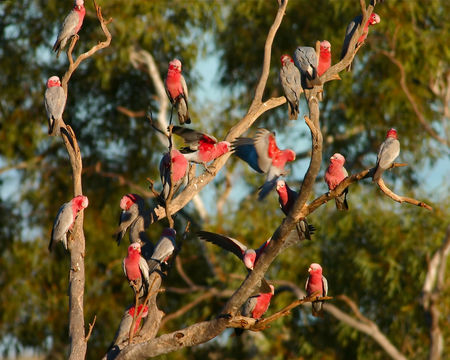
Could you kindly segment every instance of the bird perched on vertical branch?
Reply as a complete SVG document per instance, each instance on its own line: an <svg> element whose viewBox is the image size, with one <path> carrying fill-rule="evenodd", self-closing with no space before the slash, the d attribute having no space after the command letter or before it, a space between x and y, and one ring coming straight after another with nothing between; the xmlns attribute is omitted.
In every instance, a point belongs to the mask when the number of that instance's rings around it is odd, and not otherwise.
<svg viewBox="0 0 450 360"><path fill-rule="evenodd" d="M130 306L124 313L122 318L118 329L113 342L114 345L119 345L128 340L130 333L130 329L132 324L133 318L135 315L135 306ZM138 332L140 325L141 319L148 317L148 306L145 306L142 311L143 305L144 304L140 304L137 309L135 324L133 332L134 336Z"/></svg>
<svg viewBox="0 0 450 360"><path fill-rule="evenodd" d="M400 152L400 143L398 139L397 131L392 127L387 133L386 138L380 146L378 153L376 167L373 177L373 181L378 182L382 175L385 170L391 167L394 161L398 156Z"/></svg>
<svg viewBox="0 0 450 360"><path fill-rule="evenodd" d="M57 59L60 53L65 47L67 43L73 36L77 34L81 27L86 13L86 10L84 6L84 0L75 0L74 7L71 11L66 17L62 25L60 30L56 41L53 47L53 51L57 52Z"/></svg>
<svg viewBox="0 0 450 360"><path fill-rule="evenodd" d="M191 123L188 110L188 91L186 83L184 78L181 73L182 69L181 61L177 59L173 59L169 64L167 75L165 79L165 89L172 106L176 108L180 125L187 124Z"/></svg>
<svg viewBox="0 0 450 360"><path fill-rule="evenodd" d="M182 137L186 146L180 150L184 157L191 162L202 164L206 167L206 163L210 162L222 155L230 151L232 145L227 141L218 142L214 136L179 126L173 126L172 130L173 134Z"/></svg>
<svg viewBox="0 0 450 360"><path fill-rule="evenodd" d="M281 67L279 76L282 87L288 104L289 114L289 120L295 120L298 118L300 95L301 97L302 90L300 73L298 69L294 64L293 60L290 56L286 55L281 55Z"/></svg>
<svg viewBox="0 0 450 360"><path fill-rule="evenodd" d="M160 196L161 197L160 202L165 204L165 201L169 195L172 180L174 184L173 189L173 195L175 195L180 188L188 184L188 161L185 157L180 151L176 149L171 149L171 158L168 152L164 154L160 162L159 168L161 181L163 186ZM172 162L172 178L170 172Z"/></svg>
<svg viewBox="0 0 450 360"><path fill-rule="evenodd" d="M171 228L165 228L163 231L159 240L155 247L153 254L148 262L149 268L150 273L158 268L160 269L162 264L167 264L167 262L172 255L176 247L176 240L175 242L176 235L176 231Z"/></svg>
<svg viewBox="0 0 450 360"><path fill-rule="evenodd" d="M58 241L62 241L66 250L68 249L67 237L67 233L72 230L77 216L79 212L87 207L89 202L87 197L81 195L75 197L70 201L62 205L59 210L55 219L52 231L50 242L48 247L49 251L52 251L53 243Z"/></svg>
<svg viewBox="0 0 450 360"><path fill-rule="evenodd" d="M298 196L298 193L290 188L284 180L281 179L277 181L276 189L279 197L280 208L286 216L290 211ZM306 219L304 219L299 221L296 225L296 230L300 241L306 239L311 240L311 235L315 232L315 227L307 223Z"/></svg>
<svg viewBox="0 0 450 360"><path fill-rule="evenodd" d="M141 247L139 243L132 243L128 248L128 252L127 257L124 258L123 263L123 269L124 273L135 293L141 298L146 295L149 285L149 267L146 260L141 256Z"/></svg>
<svg viewBox="0 0 450 360"><path fill-rule="evenodd" d="M363 15L358 15L349 23L346 29L346 34L345 36L340 59L343 59L347 53L350 42L359 25L360 25L363 19ZM369 31L369 26L375 25L380 23L380 17L377 13L372 13L365 25L363 33L358 40L355 46L359 46L362 42L363 43L367 36ZM347 66L347 71L351 71L351 63Z"/></svg>
<svg viewBox="0 0 450 360"><path fill-rule="evenodd" d="M259 128L254 138L239 137L231 144L236 155L250 165L257 172L267 174L265 183L260 188L258 199L261 200L266 197L269 192L274 188L279 177L286 174L285 166L287 162L295 161L295 153L292 149L281 150L278 148L275 140L275 133L271 132L266 129Z"/></svg>
<svg viewBox="0 0 450 360"><path fill-rule="evenodd" d="M345 157L339 153L335 153L330 159L330 164L326 171L325 176L325 181L328 186L329 190L334 190L347 176L348 178L348 173L344 166L345 161ZM342 211L349 209L346 197L348 193L348 187L343 192L343 193L335 198L336 208Z"/></svg>
<svg viewBox="0 0 450 360"><path fill-rule="evenodd" d="M56 76L53 76L48 79L47 84L46 83L47 88L44 95L44 103L47 115L48 121L48 134L52 136L58 136L60 133L60 128L63 124L62 117L64 110L66 102L66 95L61 85L60 77Z"/></svg>
<svg viewBox="0 0 450 360"><path fill-rule="evenodd" d="M317 72L318 72L318 76L321 76L330 68L331 64L331 45L329 41L325 40L324 40L320 42L320 51L318 63L318 67Z"/></svg>
<svg viewBox="0 0 450 360"><path fill-rule="evenodd" d="M312 296L315 292L317 297L323 297L327 296L328 288L328 283L326 278L322 274L322 267L316 263L312 263L308 269L309 275L305 285L305 289L308 297ZM322 310L323 305L323 301L312 301L312 315L316 317L323 317Z"/></svg>
<svg viewBox="0 0 450 360"><path fill-rule="evenodd" d="M246 317L250 317L254 319L260 319L267 310L270 305L270 301L274 294L274 285L270 285L270 291L266 292L259 293L258 295L252 296L242 305L241 310L241 315ZM235 333L238 337L243 333L244 329L239 328L235 328Z"/></svg>
<svg viewBox="0 0 450 360"><path fill-rule="evenodd" d="M295 51L294 56L294 62L297 67L300 71L301 75L301 84L304 89L311 89L317 85L321 85L317 70L318 65L318 61L316 52L314 48L310 47L303 46L299 46Z"/></svg>

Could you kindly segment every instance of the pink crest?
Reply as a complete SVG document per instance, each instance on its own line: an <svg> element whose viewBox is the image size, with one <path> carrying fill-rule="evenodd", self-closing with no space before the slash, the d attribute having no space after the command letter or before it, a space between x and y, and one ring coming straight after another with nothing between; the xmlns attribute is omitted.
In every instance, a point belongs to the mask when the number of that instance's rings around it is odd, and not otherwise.
<svg viewBox="0 0 450 360"><path fill-rule="evenodd" d="M398 135L396 129L392 128L390 129L389 129L387 133L386 138L392 138L397 139L398 137Z"/></svg>

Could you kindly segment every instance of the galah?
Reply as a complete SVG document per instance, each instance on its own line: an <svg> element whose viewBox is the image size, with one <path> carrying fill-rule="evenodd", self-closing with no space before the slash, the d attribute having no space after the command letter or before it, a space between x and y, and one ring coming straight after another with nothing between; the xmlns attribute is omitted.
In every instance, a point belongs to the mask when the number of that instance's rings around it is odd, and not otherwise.
<svg viewBox="0 0 450 360"><path fill-rule="evenodd" d="M171 160L168 152L164 154L160 162L159 168L160 172L160 176L163 187L160 195L164 203L169 195L172 180L174 184L173 191L174 196L181 186L185 186L188 184L188 180L189 166L188 161L185 157L180 151L176 149L171 149ZM172 177L171 179L170 171L172 165Z"/></svg>
<svg viewBox="0 0 450 360"><path fill-rule="evenodd" d="M345 157L339 153L335 153L330 159L330 164L326 171L324 179L328 186L329 190L334 190L347 176L348 178L348 173L344 166L345 161ZM348 192L348 188L346 188L341 195L335 197L336 208L341 211L348 210L348 204L346 199Z"/></svg>
<svg viewBox="0 0 450 360"><path fill-rule="evenodd" d="M261 200L275 187L276 182L280 176L287 174L285 167L286 163L295 160L295 153L292 149L280 150L277 146L275 138L275 133L271 132L266 129L259 128L254 138L247 138L241 137L236 139L232 144L235 154L250 165L257 172L267 174L265 182L260 189L258 199Z"/></svg>
<svg viewBox="0 0 450 360"><path fill-rule="evenodd" d="M162 232L160 239L156 245L152 255L148 262L149 266L149 271L151 272L155 270L163 264L167 264L168 259L170 258L174 251L176 247L176 240L175 242L176 235L176 231L171 228L165 228Z"/></svg>
<svg viewBox="0 0 450 360"><path fill-rule="evenodd" d="M72 230L74 225L75 220L79 212L84 209L88 206L88 197L80 195L75 197L70 201L62 205L59 210L55 219L52 231L50 242L48 247L49 251L52 251L53 242L62 241L66 250L68 249L67 238L67 232Z"/></svg>
<svg viewBox="0 0 450 360"><path fill-rule="evenodd" d="M150 212L145 203L144 199L138 195L129 193L125 195L121 198L120 205L122 211L120 215L119 226L117 232L117 242L120 246L120 242L128 229L130 229L129 235L130 239L130 243L138 242L141 246L141 252L145 259L149 259L153 251L153 246L145 231L150 224Z"/></svg>
<svg viewBox="0 0 450 360"><path fill-rule="evenodd" d="M347 53L350 42L357 28L361 23L363 19L362 15L358 15L349 23L346 29L346 34L345 36L340 59L343 59ZM358 46L363 43L367 36L369 31L369 26L375 25L380 23L380 17L377 13L372 13L365 25L363 33L357 41L356 46ZM351 70L351 63L347 68L347 70Z"/></svg>
<svg viewBox="0 0 450 360"><path fill-rule="evenodd" d="M176 59L170 61L168 70L167 75L165 79L165 89L169 99L173 107L177 109L179 124L183 125L184 123L189 124L191 123L188 110L188 91L186 83L184 78L181 72L182 65L180 60Z"/></svg>
<svg viewBox="0 0 450 360"><path fill-rule="evenodd" d="M234 254L241 260L249 271L253 270L256 263L262 253L271 241L271 238L267 239L257 250L249 248L236 239L227 236L206 231L198 231L197 233L200 239L214 244ZM281 251L297 242L298 239L296 231L292 231L283 244Z"/></svg>
<svg viewBox="0 0 450 360"><path fill-rule="evenodd" d="M329 41L325 40L324 40L320 42L320 51L318 63L318 67L317 72L318 72L318 76L321 76L330 68L331 64L331 45Z"/></svg>
<svg viewBox="0 0 450 360"><path fill-rule="evenodd" d="M118 346L129 339L130 331L132 324L133 318L135 315L135 306L130 306L125 312L122 317L118 330L117 330L113 344ZM148 306L145 306L143 310L142 309L144 304L140 304L137 309L135 324L133 333L135 336L139 329L140 323L142 319L148 317Z"/></svg>
<svg viewBox="0 0 450 360"><path fill-rule="evenodd" d="M58 76L53 76L48 79L47 84L47 88L45 92L44 99L44 103L47 114L48 122L48 134L52 136L56 136L60 134L60 128L63 122L62 117L66 102L66 95L61 85L61 82Z"/></svg>
<svg viewBox="0 0 450 360"><path fill-rule="evenodd" d="M318 297L323 297L327 296L328 288L328 283L326 278L322 274L322 267L316 263L312 263L308 269L309 275L305 285L306 294L309 297L316 293L315 296ZM323 301L312 301L312 314L317 317L322 315L322 311Z"/></svg>
<svg viewBox="0 0 450 360"><path fill-rule="evenodd" d="M295 50L294 57L294 62L297 67L300 71L301 75L301 84L304 89L311 89L317 85L322 85L317 72L318 61L315 49L311 47L300 46Z"/></svg>
<svg viewBox="0 0 450 360"><path fill-rule="evenodd" d="M298 69L294 64L293 60L290 56L286 55L281 55L281 67L279 76L282 87L288 104L289 114L289 120L295 120L298 118L299 106L300 97L302 92L301 79L300 73Z"/></svg>
<svg viewBox="0 0 450 360"><path fill-rule="evenodd" d="M298 193L290 188L284 180L281 179L277 181L276 190L278 194L279 198L280 207L286 216L290 211L298 196ZM300 241L305 239L311 240L311 235L315 232L315 227L307 223L306 219L302 219L296 225L296 230Z"/></svg>
<svg viewBox="0 0 450 360"><path fill-rule="evenodd" d="M125 275L136 294L138 294L140 298L145 295L149 285L149 267L146 260L141 256L141 247L139 243L132 243L128 248L128 255L124 258L123 263L123 270Z"/></svg>
<svg viewBox="0 0 450 360"><path fill-rule="evenodd" d="M86 10L84 6L84 0L76 0L74 6L74 7L71 11L66 17L62 25L60 30L56 41L53 47L53 51L57 52L57 59L60 53L64 48L71 37L77 34L81 27L86 13Z"/></svg>
<svg viewBox="0 0 450 360"><path fill-rule="evenodd" d="M242 305L241 310L241 315L246 317L250 317L254 319L260 319L265 312L267 311L270 304L271 299L274 294L274 286L270 284L270 291L258 294L247 299L247 301ZM239 336L243 333L244 329L239 328L235 328L235 334Z"/></svg>
<svg viewBox="0 0 450 360"><path fill-rule="evenodd" d="M398 156L400 152L400 143L398 140L397 131L392 127L387 133L386 138L379 148L377 159L376 168L375 172L373 176L373 181L376 182L380 179L382 174L386 169L390 168L394 161Z"/></svg>
<svg viewBox="0 0 450 360"><path fill-rule="evenodd" d="M178 126L174 126L172 130L173 133L183 138L186 145L185 147L181 149L181 152L187 160L196 163L202 164L206 166L206 163L210 162L222 155L230 151L231 145L229 142L225 141L218 142L216 138L208 134L200 132L190 129Z"/></svg>

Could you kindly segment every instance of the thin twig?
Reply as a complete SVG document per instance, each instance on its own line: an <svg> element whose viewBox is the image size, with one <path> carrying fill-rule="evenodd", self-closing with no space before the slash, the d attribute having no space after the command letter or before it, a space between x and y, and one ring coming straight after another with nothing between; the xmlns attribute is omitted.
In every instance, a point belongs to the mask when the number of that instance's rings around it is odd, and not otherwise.
<svg viewBox="0 0 450 360"><path fill-rule="evenodd" d="M85 339L85 340L87 343L91 335L93 329L96 322L96 315L94 315L94 318L92 323L93 324L89 323L89 330L87 335Z"/></svg>
<svg viewBox="0 0 450 360"><path fill-rule="evenodd" d="M392 199L397 202L402 203L404 202L419 206L431 211L433 210L431 206L421 201L412 198L401 196L400 196L396 194L386 186L382 178L380 178L377 183L380 188L383 192L385 194Z"/></svg>

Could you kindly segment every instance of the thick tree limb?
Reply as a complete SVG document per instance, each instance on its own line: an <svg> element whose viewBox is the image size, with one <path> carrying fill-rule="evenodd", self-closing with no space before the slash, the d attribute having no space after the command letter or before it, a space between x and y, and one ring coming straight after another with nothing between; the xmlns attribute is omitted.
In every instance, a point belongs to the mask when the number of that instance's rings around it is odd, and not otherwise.
<svg viewBox="0 0 450 360"><path fill-rule="evenodd" d="M441 329L439 324L440 316L440 307L442 303L442 293L444 286L444 282L447 259L450 253L450 226L448 226L441 248L437 251L436 251L428 265L428 269L422 292L422 304L425 311L430 319L429 325L430 329L430 345L429 360L439 360L442 358L444 347L444 341Z"/></svg>

